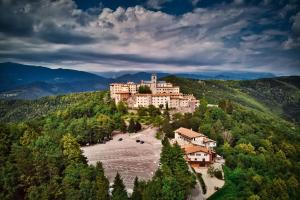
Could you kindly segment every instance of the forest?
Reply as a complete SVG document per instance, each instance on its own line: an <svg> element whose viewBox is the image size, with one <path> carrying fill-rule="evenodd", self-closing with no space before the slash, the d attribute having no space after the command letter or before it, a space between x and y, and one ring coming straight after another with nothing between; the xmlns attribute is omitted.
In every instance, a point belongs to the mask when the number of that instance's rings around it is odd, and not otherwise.
<svg viewBox="0 0 300 200"><path fill-rule="evenodd" d="M170 138L174 137L173 132L178 127L186 127L200 132L217 141L218 145L217 153L225 157L226 163L224 168L225 176L225 186L213 195L210 199L245 199L249 200L290 199L300 199L300 130L294 118L288 118L284 114L278 100L275 104L267 106L253 95L245 94L253 85L242 86L233 86L241 83L230 81L223 83L216 81L201 82L193 80L169 77L170 81L181 87L184 93L192 93L200 99L201 105L197 108L195 113L170 115L168 111L160 111L154 108L146 109L140 108L135 115L128 112L125 104L116 105L109 97L108 92L92 92L80 93L43 98L31 101L17 100L0 102L1 115L0 140L0 199L125 199L129 197L124 188L121 177L117 176L114 183L115 189L110 198L108 192L109 185L100 162L95 166L89 166L80 149L80 145L100 143L110 138L113 130L119 129L124 131L135 132L135 128L138 122L143 123L141 119L146 120L159 128L161 136L165 135ZM181 149L176 145L169 145L168 140L162 139L163 147L161 157L161 167L150 181L146 182L136 179L132 199L185 199L195 184L195 176L189 172L183 157ZM290 102L297 100L295 94L290 94L285 91ZM127 127L125 121L131 121L132 128ZM220 107L209 107L208 104L216 104Z"/></svg>

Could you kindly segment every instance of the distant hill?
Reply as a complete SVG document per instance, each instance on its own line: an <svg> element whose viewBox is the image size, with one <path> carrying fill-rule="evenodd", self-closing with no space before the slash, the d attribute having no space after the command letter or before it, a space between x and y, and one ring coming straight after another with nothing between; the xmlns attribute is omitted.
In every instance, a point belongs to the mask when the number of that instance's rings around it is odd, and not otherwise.
<svg viewBox="0 0 300 200"><path fill-rule="evenodd" d="M62 83L78 81L94 80L101 81L107 81L107 79L97 75L81 71L66 69L51 69L46 67L26 65L16 63L12 63L6 62L8 63L0 63L0 72L1 70L0 79L0 90L8 89L13 87L22 85L34 82L38 82L40 81L48 83Z"/></svg>
<svg viewBox="0 0 300 200"><path fill-rule="evenodd" d="M108 85L112 80L93 74L85 72L75 70L63 69L52 69L44 67L36 66L25 65L14 63L0 63L0 98L5 99L34 99L46 96L79 92L101 90L106 90L108 87Z"/></svg>
<svg viewBox="0 0 300 200"><path fill-rule="evenodd" d="M10 90L6 91L0 93L0 99L37 99L46 96L50 96L63 94L92 91L107 90L107 83L102 83L101 81L95 80L88 80L84 81L78 81L62 83L57 83L35 82L19 86L17 86L14 88Z"/></svg>
<svg viewBox="0 0 300 200"><path fill-rule="evenodd" d="M78 92L103 90L107 90L110 83L113 82L125 82L132 81L137 83L143 80L150 80L151 73L147 72L129 73L113 78L105 78L97 74L74 70L64 69L51 69L46 67L26 65L15 63L0 63L0 99L36 99L45 96L64 94ZM174 75L179 77L206 80L214 79L231 80L248 80L265 77L274 77L274 75L269 73L241 72L200 72L198 73L179 73ZM162 78L173 74L169 73L157 73L158 78ZM113 76L113 71L109 74Z"/></svg>
<svg viewBox="0 0 300 200"><path fill-rule="evenodd" d="M198 98L205 98L209 103L216 104L223 99L229 99L243 106L263 112L281 116L288 120L300 123L300 76L280 77L263 79L235 81L225 80L203 80L187 79L173 76L161 78L166 81L171 82L181 88L181 92L194 94Z"/></svg>
<svg viewBox="0 0 300 200"><path fill-rule="evenodd" d="M178 77L187 78L197 79L202 80L251 80L263 78L270 78L275 77L275 75L271 73L263 72L226 72L221 71L217 72L213 72L207 71L207 72L185 73L173 73L175 74L167 73L162 73L158 72L157 74L158 78L166 77L167 76L174 75ZM121 81L129 81L138 82L141 80L149 80L151 75L151 73L147 72L140 72L136 73L130 73L119 76L114 79Z"/></svg>

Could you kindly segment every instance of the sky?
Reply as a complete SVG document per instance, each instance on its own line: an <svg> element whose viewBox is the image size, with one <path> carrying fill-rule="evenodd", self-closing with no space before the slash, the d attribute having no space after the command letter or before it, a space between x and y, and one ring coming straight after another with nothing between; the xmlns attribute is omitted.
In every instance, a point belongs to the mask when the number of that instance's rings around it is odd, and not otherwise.
<svg viewBox="0 0 300 200"><path fill-rule="evenodd" d="M164 0L31 0L0 0L0 62L13 62L51 67L52 68L64 68L95 72L142 71L158 71L178 73L192 73L204 71L240 71L269 72L279 75L300 75L300 0Z"/></svg>

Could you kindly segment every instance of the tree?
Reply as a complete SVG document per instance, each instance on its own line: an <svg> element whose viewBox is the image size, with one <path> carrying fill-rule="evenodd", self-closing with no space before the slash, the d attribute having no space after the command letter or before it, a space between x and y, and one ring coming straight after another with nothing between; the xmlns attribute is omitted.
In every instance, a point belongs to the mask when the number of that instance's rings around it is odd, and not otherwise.
<svg viewBox="0 0 300 200"><path fill-rule="evenodd" d="M128 199L127 193L123 181L118 172L117 172L116 176L114 180L112 195L112 200L124 200Z"/></svg>
<svg viewBox="0 0 300 200"><path fill-rule="evenodd" d="M128 110L125 104L123 104L125 103L121 101L117 104L117 108L118 112L120 112L122 114L127 114L128 112Z"/></svg>
<svg viewBox="0 0 300 200"><path fill-rule="evenodd" d="M120 130L124 133L126 133L127 129L127 126L124 120L122 118L120 126Z"/></svg>
<svg viewBox="0 0 300 200"><path fill-rule="evenodd" d="M134 184L133 192L131 198L131 200L142 200L142 194L138 179L138 177L135 177Z"/></svg>
<svg viewBox="0 0 300 200"><path fill-rule="evenodd" d="M95 199L98 200L108 200L109 198L109 182L105 176L104 174L104 170L102 165L101 162L97 162L96 167L96 172L97 174L95 184L95 193L96 191Z"/></svg>
<svg viewBox="0 0 300 200"><path fill-rule="evenodd" d="M229 100L223 100L219 102L218 106L227 113L230 114L232 114L233 110L233 106L231 101Z"/></svg>
<svg viewBox="0 0 300 200"><path fill-rule="evenodd" d="M168 138L174 138L174 134L173 130L174 131L172 126L169 122L168 120L164 120L162 126L162 130L166 135Z"/></svg>
<svg viewBox="0 0 300 200"><path fill-rule="evenodd" d="M168 110L165 110L163 113L164 118L169 121L170 121L170 114Z"/></svg>
<svg viewBox="0 0 300 200"><path fill-rule="evenodd" d="M128 131L130 133L136 132L135 131L135 123L132 117L129 122Z"/></svg>
<svg viewBox="0 0 300 200"><path fill-rule="evenodd" d="M147 108L140 106L139 105L137 112L139 116L146 116L147 114Z"/></svg>
<svg viewBox="0 0 300 200"><path fill-rule="evenodd" d="M207 170L207 172L212 178L214 175L214 170L215 170L213 166L211 165L210 165Z"/></svg>
<svg viewBox="0 0 300 200"><path fill-rule="evenodd" d="M152 92L149 86L145 85L141 85L138 89L138 93L143 94L151 94Z"/></svg>
<svg viewBox="0 0 300 200"><path fill-rule="evenodd" d="M169 106L167 101L166 103L165 108L168 112L169 108Z"/></svg>
<svg viewBox="0 0 300 200"><path fill-rule="evenodd" d="M149 105L148 110L148 114L149 112L150 117L156 117L156 116L161 114L160 110L158 109L160 108L157 108L153 105Z"/></svg>
<svg viewBox="0 0 300 200"><path fill-rule="evenodd" d="M82 155L82 150L81 152L80 146L77 142L75 138L69 134L68 134L64 136L63 136L62 140L63 150L63 154L66 158L69 163L73 163L72 162L76 163L84 161L85 159Z"/></svg>
<svg viewBox="0 0 300 200"><path fill-rule="evenodd" d="M137 121L134 123L134 132L136 132L140 131L142 127L140 123Z"/></svg>

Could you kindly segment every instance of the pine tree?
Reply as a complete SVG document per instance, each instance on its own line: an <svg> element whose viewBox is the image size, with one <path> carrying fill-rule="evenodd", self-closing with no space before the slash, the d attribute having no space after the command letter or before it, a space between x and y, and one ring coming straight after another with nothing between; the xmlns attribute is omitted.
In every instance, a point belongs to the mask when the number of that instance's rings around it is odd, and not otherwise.
<svg viewBox="0 0 300 200"><path fill-rule="evenodd" d="M104 174L104 170L101 162L97 162L96 167L96 172L97 174L95 183L96 185L96 191L95 189L96 194L95 199L98 200L108 200L109 198L109 192L108 194L109 186L109 182L105 176Z"/></svg>
<svg viewBox="0 0 300 200"><path fill-rule="evenodd" d="M133 192L131 198L131 200L141 200L142 198L142 194L138 179L139 178L135 177L134 184Z"/></svg>
<svg viewBox="0 0 300 200"><path fill-rule="evenodd" d="M135 124L133 119L131 118L129 122L128 131L129 133L133 133L135 130Z"/></svg>
<svg viewBox="0 0 300 200"><path fill-rule="evenodd" d="M115 178L114 181L112 194L112 198L110 199L115 200L127 200L128 198L124 183L123 182L122 178L120 177L119 173L117 173Z"/></svg>

